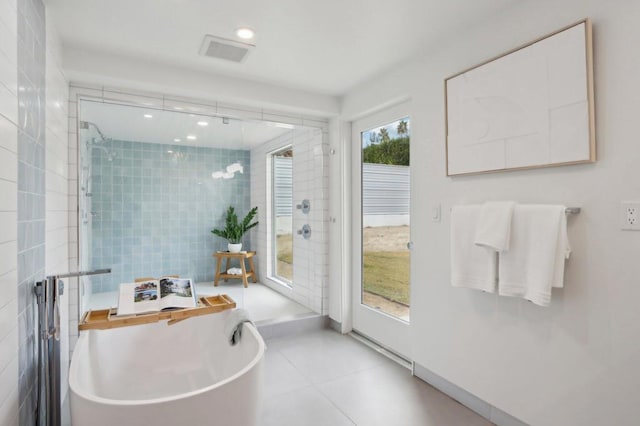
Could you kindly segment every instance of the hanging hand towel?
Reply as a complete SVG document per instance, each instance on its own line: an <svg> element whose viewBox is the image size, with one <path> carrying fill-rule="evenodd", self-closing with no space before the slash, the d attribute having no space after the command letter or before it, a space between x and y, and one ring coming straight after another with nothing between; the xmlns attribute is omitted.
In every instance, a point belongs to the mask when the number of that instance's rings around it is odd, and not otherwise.
<svg viewBox="0 0 640 426"><path fill-rule="evenodd" d="M466 287L495 293L496 271L496 252L474 244L476 226L481 209L481 205L469 205L467 206L456 206L452 208L451 217L451 284L455 287Z"/></svg>
<svg viewBox="0 0 640 426"><path fill-rule="evenodd" d="M571 249L568 238L567 225L567 215L565 214L561 216L560 231L556 253L554 272L554 277L552 283L552 287L557 288L563 288L564 282L565 260L570 258Z"/></svg>
<svg viewBox="0 0 640 426"><path fill-rule="evenodd" d="M564 265L564 258L567 254L568 246L566 242L566 219L564 206L542 205L517 205L514 209L512 221L511 241L509 250L500 254L499 265L499 294L504 296L521 297L541 306L548 306L551 298L551 289L558 279L562 280Z"/></svg>
<svg viewBox="0 0 640 426"><path fill-rule="evenodd" d="M511 232L511 223L513 210L516 202L490 202L484 203L480 211L478 222L476 227L475 240L476 245L483 246L499 252L505 251L509 249L510 236Z"/></svg>

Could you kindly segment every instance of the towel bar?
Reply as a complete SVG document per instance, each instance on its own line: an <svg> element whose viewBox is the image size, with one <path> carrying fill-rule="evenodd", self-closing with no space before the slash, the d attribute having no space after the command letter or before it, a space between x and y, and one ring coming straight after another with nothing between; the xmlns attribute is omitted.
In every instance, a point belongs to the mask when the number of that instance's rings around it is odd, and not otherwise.
<svg viewBox="0 0 640 426"><path fill-rule="evenodd" d="M579 207L568 207L566 208L565 209L565 214L578 214L581 212L581 208Z"/></svg>

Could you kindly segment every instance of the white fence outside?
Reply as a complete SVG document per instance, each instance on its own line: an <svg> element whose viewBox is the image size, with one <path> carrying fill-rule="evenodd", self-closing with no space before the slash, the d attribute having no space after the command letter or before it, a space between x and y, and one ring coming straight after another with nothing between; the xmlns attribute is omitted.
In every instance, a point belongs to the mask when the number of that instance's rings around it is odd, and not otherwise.
<svg viewBox="0 0 640 426"><path fill-rule="evenodd" d="M363 191L363 226L368 227L409 225L410 191L410 183L409 166L404 166L364 163L362 179ZM275 171L276 198L275 202L276 230L277 234L290 233L291 227L293 182L292 175L292 158L275 157Z"/></svg>
<svg viewBox="0 0 640 426"><path fill-rule="evenodd" d="M363 201L363 226L368 227L409 225L410 199L410 166L404 166L364 163L362 175Z"/></svg>

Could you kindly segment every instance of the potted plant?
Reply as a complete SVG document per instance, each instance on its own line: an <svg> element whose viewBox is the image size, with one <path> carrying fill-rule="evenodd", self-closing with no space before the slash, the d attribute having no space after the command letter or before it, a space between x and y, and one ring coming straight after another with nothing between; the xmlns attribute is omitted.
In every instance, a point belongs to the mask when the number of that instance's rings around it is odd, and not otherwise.
<svg viewBox="0 0 640 426"><path fill-rule="evenodd" d="M239 253L242 249L242 237L246 232L257 225L259 221L251 222L257 213L257 206L251 209L243 219L240 222L233 206L230 206L227 211L224 229L214 229L211 231L213 234L228 240L228 251L232 253Z"/></svg>

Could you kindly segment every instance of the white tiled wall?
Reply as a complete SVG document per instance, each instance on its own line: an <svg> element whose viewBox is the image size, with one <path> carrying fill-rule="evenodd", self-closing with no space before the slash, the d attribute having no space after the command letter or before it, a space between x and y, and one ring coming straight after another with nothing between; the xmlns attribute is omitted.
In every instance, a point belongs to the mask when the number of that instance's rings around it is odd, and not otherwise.
<svg viewBox="0 0 640 426"><path fill-rule="evenodd" d="M15 0L0 0L0 425L18 425L20 398L18 382L21 374L29 380L33 377L20 372L22 365L19 358L20 328L18 324L20 306L20 300L29 301L27 295L18 296L18 239L29 240L28 235L17 235L18 187L18 50L18 6ZM68 87L61 70L60 51L54 29L48 25L46 39L46 115L45 156L46 172L45 183L46 187L45 254L47 272L65 272L68 268L67 241L67 140L67 122L66 99ZM24 385L23 389L29 389L34 385ZM20 290L29 291L25 285ZM39 9L34 13L40 13L43 9ZM27 406L25 412L31 411Z"/></svg>
<svg viewBox="0 0 640 426"><path fill-rule="evenodd" d="M17 270L17 118L18 114L17 89L17 7L15 0L0 0L0 425L18 424L18 387L19 367L18 352L18 303Z"/></svg>
<svg viewBox="0 0 640 426"><path fill-rule="evenodd" d="M45 266L46 275L69 272L70 268L69 259L69 214L68 195L69 191L68 130L68 84L63 72L61 60L61 46L53 22L47 18L46 51L46 142L45 149L46 181ZM66 281L67 286L61 300L61 364L62 398L66 397L69 359L69 330L73 328L73 324L69 322L69 295L70 287Z"/></svg>
<svg viewBox="0 0 640 426"><path fill-rule="evenodd" d="M68 242L68 250L70 269L75 270L79 268L78 253L78 215L77 210L78 206L77 187L78 183L77 146L77 115L78 111L77 104L77 94L74 88L69 87L68 100L67 145L68 173L68 202L67 206L68 210L68 226L67 230ZM79 319L79 302L80 288L79 283L82 278L74 278L68 280L69 312L68 311L69 325L69 358L71 359L75 345L79 336L77 327Z"/></svg>
<svg viewBox="0 0 640 426"><path fill-rule="evenodd" d="M311 128L299 128L254 148L251 153L251 206L258 206L259 230L252 231L252 241L256 242L258 272L262 283L319 313L326 314L328 310L328 168L327 158L328 150L327 136L323 129ZM301 229L304 224L310 224L312 232L310 239L306 240L299 235L294 235L293 260L293 284L290 288L270 279L271 271L270 259L272 234L270 225L271 170L270 153L289 145L293 146L293 204L299 204L304 199L310 199L311 207L309 214L303 214L298 208L293 210L293 230Z"/></svg>

